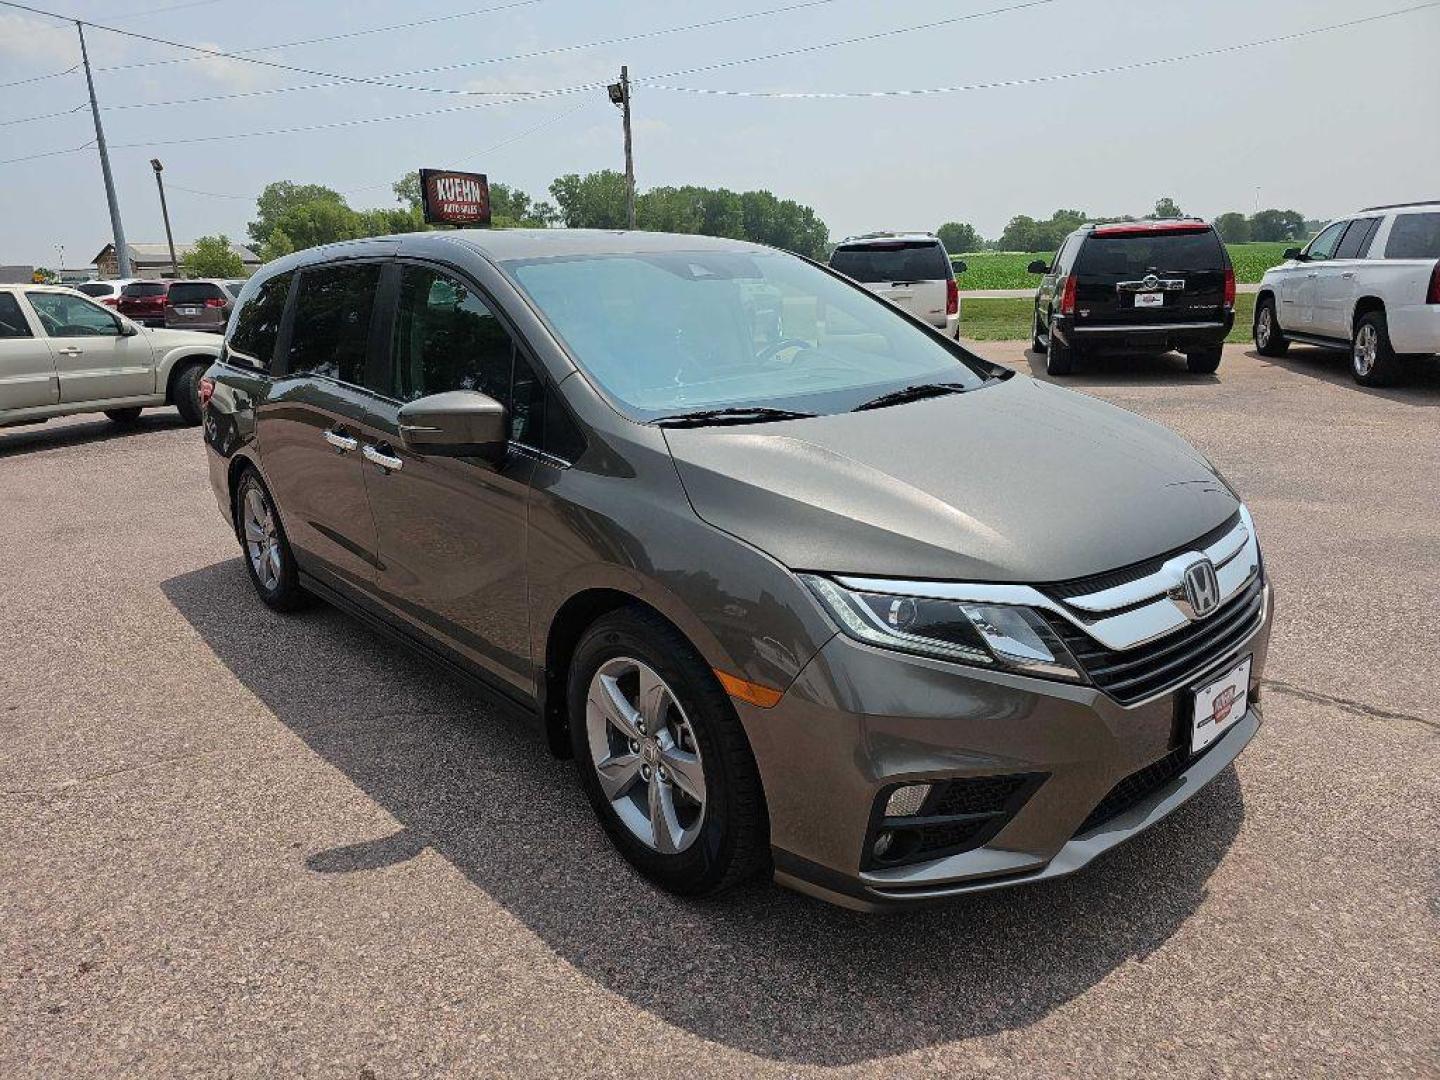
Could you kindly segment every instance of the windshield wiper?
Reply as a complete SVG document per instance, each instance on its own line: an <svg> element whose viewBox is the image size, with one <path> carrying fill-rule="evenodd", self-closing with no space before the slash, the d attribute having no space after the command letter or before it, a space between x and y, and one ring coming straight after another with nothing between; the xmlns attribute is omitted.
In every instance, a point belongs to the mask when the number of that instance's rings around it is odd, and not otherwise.
<svg viewBox="0 0 1440 1080"><path fill-rule="evenodd" d="M860 411L891 406L952 393L962 393L972 388L963 384L950 382L910 385L878 396L855 407L852 411Z"/></svg>
<svg viewBox="0 0 1440 1080"><path fill-rule="evenodd" d="M654 425L665 427L690 427L733 424L760 423L814 417L813 413L766 407L733 407L718 409L704 410L661 417L649 422Z"/></svg>

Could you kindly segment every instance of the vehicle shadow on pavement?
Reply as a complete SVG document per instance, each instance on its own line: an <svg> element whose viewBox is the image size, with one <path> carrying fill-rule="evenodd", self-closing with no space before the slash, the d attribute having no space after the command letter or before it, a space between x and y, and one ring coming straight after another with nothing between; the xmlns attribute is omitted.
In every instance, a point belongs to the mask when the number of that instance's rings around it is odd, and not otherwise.
<svg viewBox="0 0 1440 1080"><path fill-rule="evenodd" d="M1126 964L1143 962L1181 927L1205 897L1207 881L1240 830L1245 805L1233 768L1162 824L1069 878L890 916L862 916L779 889L766 878L710 902L684 901L657 891L635 875L610 847L575 780L572 763L552 759L540 731L473 687L411 655L344 614L324 606L286 617L261 606L238 558L170 579L161 586L170 601L235 677L316 754L341 772L402 825L397 833L360 844L317 836L310 850L295 851L296 873L360 874L410 859L428 847L444 858L579 971L640 1009L697 1036L770 1059L795 1064L846 1065L1033 1024Z"/></svg>
<svg viewBox="0 0 1440 1080"><path fill-rule="evenodd" d="M133 424L123 425L112 422L100 415L82 422L51 421L43 423L0 428L0 458L50 449L73 447L182 428L188 425L173 408L144 413Z"/></svg>
<svg viewBox="0 0 1440 1080"><path fill-rule="evenodd" d="M1171 383L1202 385L1219 383L1224 372L1223 359L1219 374L1193 374L1187 370L1185 356L1175 352L1160 354L1125 354L1084 356L1075 374L1061 377L1047 375L1045 355L1028 349L1023 353L1031 375L1061 385L1123 386Z"/></svg>
<svg viewBox="0 0 1440 1080"><path fill-rule="evenodd" d="M1399 384L1391 387L1364 387L1355 382L1350 372L1350 357L1347 352L1292 344L1285 357L1266 357L1251 348L1244 354L1255 361L1352 391L1415 406L1426 407L1440 406L1440 360L1429 358L1411 360L1405 366Z"/></svg>

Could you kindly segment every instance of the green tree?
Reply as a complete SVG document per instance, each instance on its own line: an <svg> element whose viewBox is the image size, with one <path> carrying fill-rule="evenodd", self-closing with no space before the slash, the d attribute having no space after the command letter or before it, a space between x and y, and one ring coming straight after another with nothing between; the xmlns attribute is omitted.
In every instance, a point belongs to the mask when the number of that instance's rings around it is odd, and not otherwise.
<svg viewBox="0 0 1440 1080"><path fill-rule="evenodd" d="M973 226L967 223L948 222L937 229L937 234L949 254L957 254L981 250L983 241Z"/></svg>
<svg viewBox="0 0 1440 1080"><path fill-rule="evenodd" d="M1230 244L1249 243L1251 234L1249 221L1243 213L1237 212L1227 212L1219 215L1213 219L1212 223L1223 242Z"/></svg>
<svg viewBox="0 0 1440 1080"><path fill-rule="evenodd" d="M259 253L264 261L268 262L292 253L296 250L294 243L285 231L277 226L262 245Z"/></svg>
<svg viewBox="0 0 1440 1080"><path fill-rule="evenodd" d="M1259 242L1278 242L1297 239L1305 236L1305 219L1299 212L1291 210L1267 209L1258 212L1250 218L1250 228L1251 240Z"/></svg>
<svg viewBox="0 0 1440 1080"><path fill-rule="evenodd" d="M548 188L557 208L560 221L568 228L623 229L626 225L626 189L624 176L615 170L602 170L581 176L573 172L555 179Z"/></svg>
<svg viewBox="0 0 1440 1080"><path fill-rule="evenodd" d="M246 226L249 239L256 245L263 245L279 223L279 219L289 211L298 207L319 202L345 207L347 203L340 193L322 185L310 184L299 184L286 180L271 183L265 187L257 200L257 218Z"/></svg>
<svg viewBox="0 0 1440 1080"><path fill-rule="evenodd" d="M1177 218L1183 216L1183 212L1174 199L1168 196L1163 196L1155 202L1153 217L1158 218Z"/></svg>
<svg viewBox="0 0 1440 1080"><path fill-rule="evenodd" d="M245 267L239 254L234 251L227 236L221 235L203 236L196 240L190 252L183 257L182 264L186 276L193 278L236 278L244 275Z"/></svg>

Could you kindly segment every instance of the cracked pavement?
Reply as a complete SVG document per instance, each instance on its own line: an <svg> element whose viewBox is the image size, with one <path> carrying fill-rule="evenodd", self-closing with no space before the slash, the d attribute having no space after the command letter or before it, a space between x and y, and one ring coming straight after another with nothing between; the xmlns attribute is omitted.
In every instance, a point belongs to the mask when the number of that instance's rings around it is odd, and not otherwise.
<svg viewBox="0 0 1440 1080"><path fill-rule="evenodd" d="M127 434L92 416L0 432L0 936L0 1076L391 1077L458 1075L904 1076L1433 1076L1440 1074L1440 619L1440 363L1400 390L1365 391L1348 380L1344 357L1301 348L1278 362L1230 346L1217 378L1189 377L1178 358L1107 361L1066 382L1177 428L1215 461L1251 504L1277 594L1277 623L1263 697L1266 723L1236 765L1166 822L1070 878L887 918L855 916L757 882L717 902L687 903L651 891L608 848L571 776L526 722L334 611L278 617L257 603L209 491L199 433L159 410ZM1019 344L984 343L982 353L1025 370L1035 363Z"/></svg>

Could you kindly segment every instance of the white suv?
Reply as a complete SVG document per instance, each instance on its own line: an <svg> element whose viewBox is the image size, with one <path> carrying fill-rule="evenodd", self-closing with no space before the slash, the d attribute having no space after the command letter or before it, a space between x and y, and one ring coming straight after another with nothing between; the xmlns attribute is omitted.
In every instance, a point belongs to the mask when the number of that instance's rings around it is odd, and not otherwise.
<svg viewBox="0 0 1440 1080"><path fill-rule="evenodd" d="M932 234L878 232L845 239L834 249L829 264L832 269L847 276L900 307L916 318L944 332L947 337L959 338L959 296L955 274L964 270L964 264L953 264L940 238Z"/></svg>
<svg viewBox="0 0 1440 1080"><path fill-rule="evenodd" d="M134 423L143 408L174 404L187 422L197 425L201 419L200 379L221 351L216 336L208 333L144 328L68 287L32 286L0 286L0 427L43 421L61 415L99 411L118 424Z"/></svg>
<svg viewBox="0 0 1440 1080"><path fill-rule="evenodd" d="M1400 375L1406 355L1426 356L1440 352L1440 201L1372 207L1331 223L1303 248L1286 251L1286 261L1265 274L1257 294L1253 335L1258 351L1265 356L1283 356L1291 341L1350 350L1353 377L1364 386L1388 385Z"/></svg>

